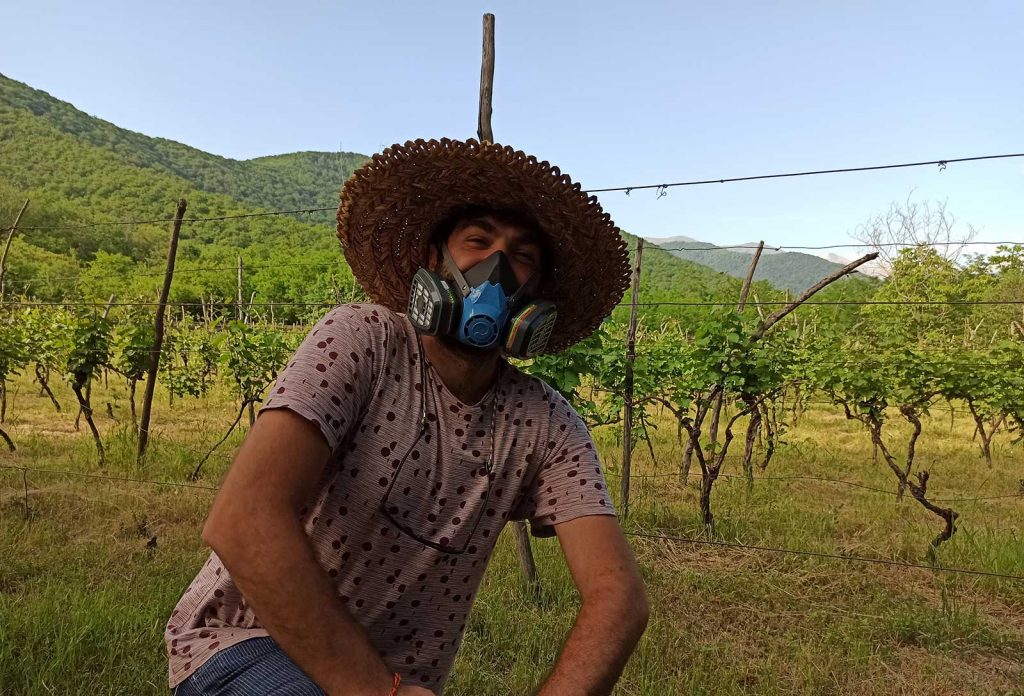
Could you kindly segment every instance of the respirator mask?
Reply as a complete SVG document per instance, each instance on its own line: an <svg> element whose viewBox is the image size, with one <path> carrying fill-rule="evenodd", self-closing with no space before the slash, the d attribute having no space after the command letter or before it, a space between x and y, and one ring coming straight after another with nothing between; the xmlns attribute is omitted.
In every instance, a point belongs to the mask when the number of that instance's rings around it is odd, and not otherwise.
<svg viewBox="0 0 1024 696"><path fill-rule="evenodd" d="M489 350L500 346L506 355L517 358L529 358L545 351L558 313L553 303L544 300L534 301L529 299L538 284L538 275L534 274L524 285L519 285L509 261L501 250L492 254L462 273L451 256L446 243L440 244L444 263L455 281L450 281L425 268L418 269L412 281L407 314L410 321L419 332L431 335L451 336L466 345L483 350Z"/></svg>

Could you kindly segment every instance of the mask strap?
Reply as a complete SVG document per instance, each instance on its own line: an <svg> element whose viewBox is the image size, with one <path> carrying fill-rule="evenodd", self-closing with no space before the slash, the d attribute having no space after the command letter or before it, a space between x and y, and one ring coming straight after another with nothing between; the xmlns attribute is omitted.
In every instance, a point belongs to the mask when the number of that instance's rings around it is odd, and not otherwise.
<svg viewBox="0 0 1024 696"><path fill-rule="evenodd" d="M450 253L446 241L442 241L440 245L442 254L445 264L451 273L463 296L466 297L470 294L471 289L468 283L458 267Z"/></svg>

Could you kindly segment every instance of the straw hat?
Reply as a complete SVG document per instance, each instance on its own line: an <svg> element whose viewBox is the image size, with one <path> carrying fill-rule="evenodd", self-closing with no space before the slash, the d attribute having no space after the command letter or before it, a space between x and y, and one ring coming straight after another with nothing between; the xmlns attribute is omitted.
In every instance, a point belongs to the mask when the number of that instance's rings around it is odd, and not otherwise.
<svg viewBox="0 0 1024 696"><path fill-rule="evenodd" d="M535 219L546 236L553 259L537 296L555 303L559 315L546 352L559 352L591 334L621 299L630 281L628 254L619 230L597 202L555 166L507 146L470 140L463 142L446 139L425 141L421 139L385 149L352 175L342 188L337 216L337 234L353 274L373 301L398 312L406 312L410 283L416 271L427 264L431 233L440 220L458 206L472 204L525 210Z"/></svg>

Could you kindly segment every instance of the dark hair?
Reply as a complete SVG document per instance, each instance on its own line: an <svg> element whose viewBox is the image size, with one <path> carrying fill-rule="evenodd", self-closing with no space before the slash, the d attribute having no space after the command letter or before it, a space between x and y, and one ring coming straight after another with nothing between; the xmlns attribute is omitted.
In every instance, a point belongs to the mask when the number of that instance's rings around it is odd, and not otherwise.
<svg viewBox="0 0 1024 696"><path fill-rule="evenodd" d="M482 204L464 204L451 209L433 228L430 238L430 245L438 247L447 241L451 234L462 229L474 219L488 216L503 224L517 227L532 234L541 252L541 283L549 279L554 265L553 251L548 236L529 211L519 208L501 207Z"/></svg>

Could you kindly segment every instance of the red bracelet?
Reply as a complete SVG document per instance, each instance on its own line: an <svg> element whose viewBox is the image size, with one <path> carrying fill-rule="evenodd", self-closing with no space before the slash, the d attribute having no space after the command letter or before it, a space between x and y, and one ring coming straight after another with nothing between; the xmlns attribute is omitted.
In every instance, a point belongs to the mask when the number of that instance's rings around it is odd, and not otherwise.
<svg viewBox="0 0 1024 696"><path fill-rule="evenodd" d="M398 692L399 687L401 683L401 678L397 671L394 675L394 680L392 689L389 696L396 696Z"/></svg>

